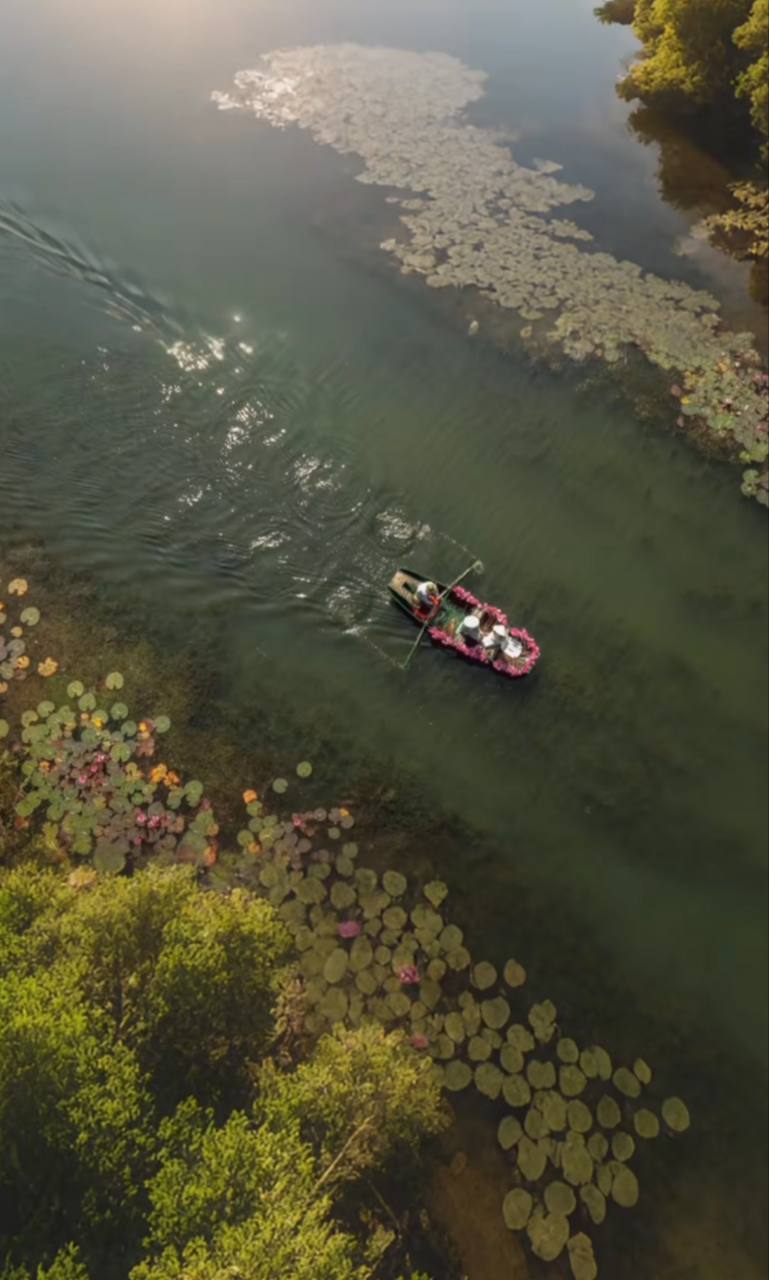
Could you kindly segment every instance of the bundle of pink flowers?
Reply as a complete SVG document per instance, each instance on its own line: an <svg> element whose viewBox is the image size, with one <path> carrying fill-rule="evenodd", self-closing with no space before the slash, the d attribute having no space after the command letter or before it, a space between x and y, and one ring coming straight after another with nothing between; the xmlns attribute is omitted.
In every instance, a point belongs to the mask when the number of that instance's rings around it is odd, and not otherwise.
<svg viewBox="0 0 769 1280"><path fill-rule="evenodd" d="M539 646L524 628L509 628L507 616L498 608L484 604L462 586L452 589L455 598L490 617L494 624L500 624L508 629L510 637L520 641L524 651L519 659L509 660L497 659L492 661L484 649L468 646L441 628L435 627L427 629L432 641L444 648L452 649L461 656L479 665L489 666L499 673L512 678L517 678L528 674L536 664L541 654Z"/></svg>

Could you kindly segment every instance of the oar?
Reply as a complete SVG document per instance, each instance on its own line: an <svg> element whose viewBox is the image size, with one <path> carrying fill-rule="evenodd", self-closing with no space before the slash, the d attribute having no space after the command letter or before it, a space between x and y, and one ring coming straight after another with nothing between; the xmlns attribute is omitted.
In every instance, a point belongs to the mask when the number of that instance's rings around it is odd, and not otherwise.
<svg viewBox="0 0 769 1280"><path fill-rule="evenodd" d="M402 665L402 670L406 669L417 650L428 626L433 620L437 613L438 605L432 611L430 616L425 621L421 628L418 636ZM476 560L459 575L439 596L439 603L469 574L476 570L482 570L482 561Z"/></svg>

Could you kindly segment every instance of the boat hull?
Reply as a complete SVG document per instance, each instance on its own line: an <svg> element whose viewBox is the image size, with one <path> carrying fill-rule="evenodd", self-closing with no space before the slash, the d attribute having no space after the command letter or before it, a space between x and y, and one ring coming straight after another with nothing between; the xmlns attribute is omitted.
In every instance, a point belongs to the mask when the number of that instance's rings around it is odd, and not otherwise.
<svg viewBox="0 0 769 1280"><path fill-rule="evenodd" d="M448 589L442 583L436 583L442 598L441 604L431 612L423 608L415 595L418 584L427 580L426 576L408 568L398 568L389 584L390 597L417 624L421 626L427 623L427 633L432 643L453 653L458 657L508 678L521 678L532 671L540 656L539 646L525 629L511 626L506 615L495 606L484 603L462 586L455 586ZM481 618L482 630L499 623L506 628L512 640L517 641L521 652L513 656L493 655L480 644L468 646L458 634L461 619L472 611Z"/></svg>

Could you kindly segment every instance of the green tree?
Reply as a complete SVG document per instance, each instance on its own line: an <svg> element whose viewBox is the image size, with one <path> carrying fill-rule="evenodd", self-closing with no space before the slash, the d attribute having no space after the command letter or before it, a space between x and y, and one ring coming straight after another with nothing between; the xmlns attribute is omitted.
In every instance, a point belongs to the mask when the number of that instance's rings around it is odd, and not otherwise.
<svg viewBox="0 0 769 1280"><path fill-rule="evenodd" d="M749 98L751 118L756 129L764 140L764 154L766 154L766 140L769 135L769 6L769 0L754 0L750 13L744 24L734 31L734 44L751 55L752 59L749 65L738 78L736 87L737 95Z"/></svg>
<svg viewBox="0 0 769 1280"><path fill-rule="evenodd" d="M5 1267L0 1273L0 1280L89 1280L87 1269L80 1261L77 1248L72 1245L68 1245L57 1254L50 1266L39 1265L33 1274L23 1265L18 1267L7 1263Z"/></svg>
<svg viewBox="0 0 769 1280"><path fill-rule="evenodd" d="M707 105L733 97L735 76L740 72L740 57L734 42L735 29L745 20L749 0L637 0L633 28L644 46L644 56L631 70L623 86L626 96L649 98L662 95L681 95L695 103Z"/></svg>

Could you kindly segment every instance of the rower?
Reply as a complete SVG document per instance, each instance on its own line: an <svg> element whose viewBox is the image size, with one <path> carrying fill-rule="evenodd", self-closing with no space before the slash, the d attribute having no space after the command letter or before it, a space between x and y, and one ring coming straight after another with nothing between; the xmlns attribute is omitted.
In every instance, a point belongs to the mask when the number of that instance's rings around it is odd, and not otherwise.
<svg viewBox="0 0 769 1280"><path fill-rule="evenodd" d="M484 647L492 659L496 659L504 650L509 638L507 628L503 625L497 622L483 638L483 643Z"/></svg>
<svg viewBox="0 0 769 1280"><path fill-rule="evenodd" d="M457 630L457 638L469 646L473 647L479 644L481 640L480 619L475 613L468 613L461 622Z"/></svg>
<svg viewBox="0 0 769 1280"><path fill-rule="evenodd" d="M419 604L423 610L433 610L440 602L440 598L437 585L431 579L418 584L416 590L416 594Z"/></svg>

